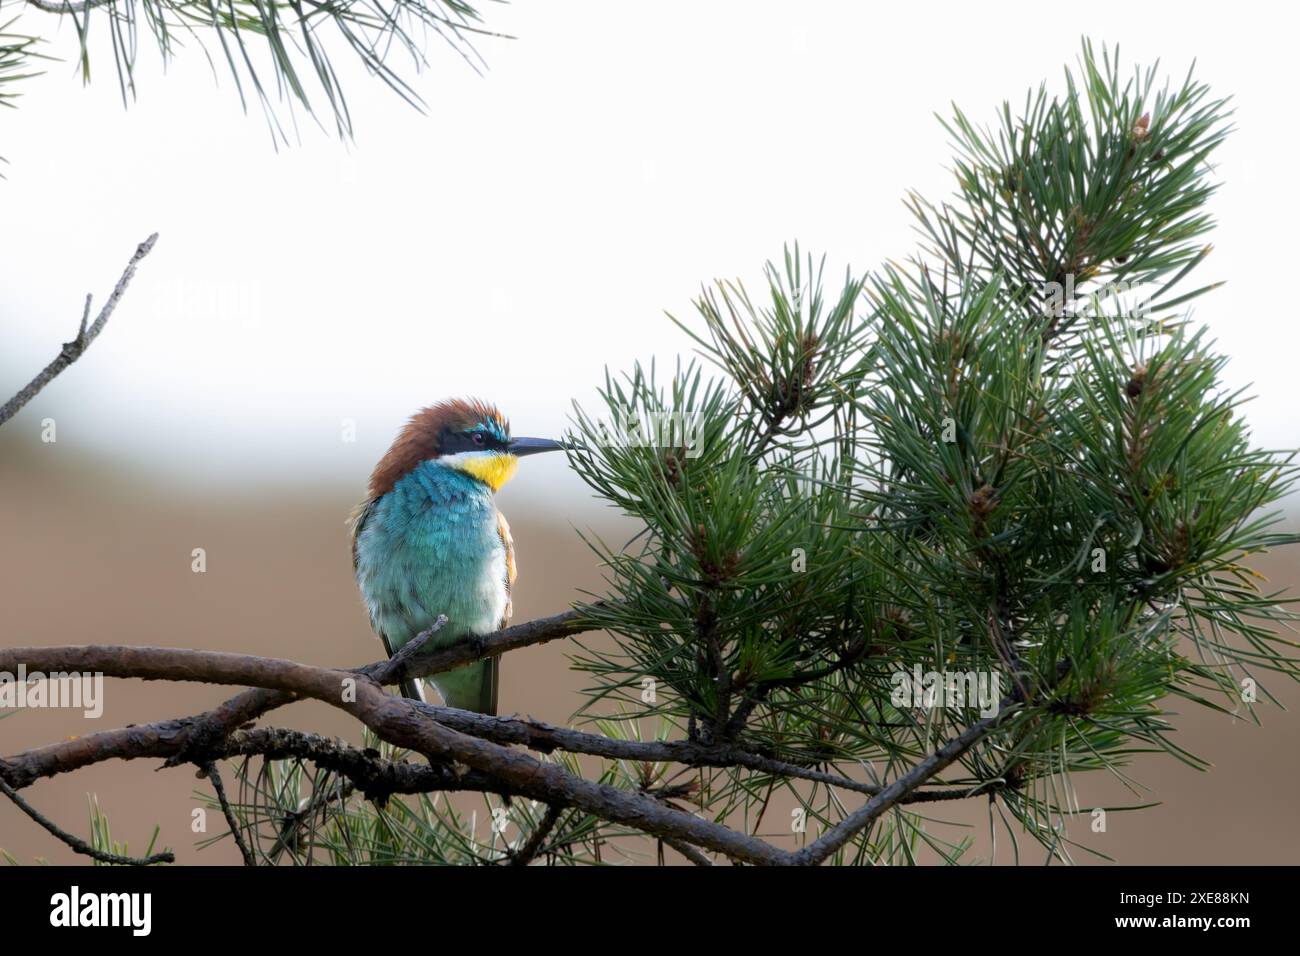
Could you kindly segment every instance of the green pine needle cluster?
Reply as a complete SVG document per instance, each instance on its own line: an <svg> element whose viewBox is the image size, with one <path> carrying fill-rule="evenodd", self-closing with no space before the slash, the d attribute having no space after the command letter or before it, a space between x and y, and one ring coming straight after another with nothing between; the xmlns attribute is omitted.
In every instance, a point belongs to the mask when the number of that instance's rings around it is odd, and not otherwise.
<svg viewBox="0 0 1300 956"><path fill-rule="evenodd" d="M821 271L795 248L769 268L762 298L731 281L706 289L696 304L703 323L681 323L719 377L689 363L661 381L652 367L607 380L596 409L577 409L571 463L588 484L645 528L626 548L591 541L607 569L608 591L586 613L618 638L613 651L590 644L577 662L594 677L584 711L670 719L682 735L705 744L732 744L790 762L893 779L975 719L970 706L899 706L893 694L897 672L997 673L1002 693L1021 709L964 758L952 784L996 792L1002 807L1051 851L1065 856L1060 816L1075 810L1071 773L1101 768L1117 773L1136 752L1158 749L1200 766L1170 735L1169 700L1177 698L1252 716L1269 672L1297 677L1296 644L1282 635L1293 616L1249 567L1250 556L1297 540L1276 528L1294 475L1289 455L1255 449L1206 331L1189 329L1184 307L1214 284L1186 290L1188 276L1206 259L1213 152L1228 132L1229 108L1189 75L1178 89L1156 88L1154 68L1123 79L1116 58L1085 43L1077 76L1067 71L1064 97L1032 92L1018 114L1005 104L993 129L979 128L958 109L947 123L957 150L957 194L941 206L911 197L923 246L912 259L825 291ZM692 422L693 449L669 428L627 429L626 421ZM746 785L747 772L719 771L718 800Z"/></svg>
<svg viewBox="0 0 1300 956"><path fill-rule="evenodd" d="M136 69L142 49L152 44L166 63L187 47L200 50L214 71L227 70L245 110L254 101L262 110L277 142L290 142L296 132L299 111L306 117L329 116L341 138L353 135L353 120L341 79L350 69L336 60L341 50L411 105L422 110L427 106L409 79L427 64L426 51L430 45L446 46L476 69L482 64L472 41L489 34L475 5L458 0L108 0L0 0L0 4L39 11L69 19L79 42L78 63L84 81L92 76L92 49L104 41L109 46L124 105L136 95ZM39 35L5 36L13 21L0 29L0 104L13 95L4 84L28 77ZM41 14L36 12L24 23L35 25Z"/></svg>

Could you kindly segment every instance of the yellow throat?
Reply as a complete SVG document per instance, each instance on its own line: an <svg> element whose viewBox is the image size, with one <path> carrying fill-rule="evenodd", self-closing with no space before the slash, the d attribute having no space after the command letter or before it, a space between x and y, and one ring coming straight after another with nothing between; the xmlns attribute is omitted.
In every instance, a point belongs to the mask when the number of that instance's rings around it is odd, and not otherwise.
<svg viewBox="0 0 1300 956"><path fill-rule="evenodd" d="M518 459L515 455L507 453L469 454L455 462L456 467L488 485L495 494L514 474L518 465Z"/></svg>

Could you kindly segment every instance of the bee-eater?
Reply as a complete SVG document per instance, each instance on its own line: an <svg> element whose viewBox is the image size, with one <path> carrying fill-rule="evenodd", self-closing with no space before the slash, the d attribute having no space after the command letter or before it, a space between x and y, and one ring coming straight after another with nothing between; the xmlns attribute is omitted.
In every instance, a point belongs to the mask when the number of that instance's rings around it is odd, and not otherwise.
<svg viewBox="0 0 1300 956"><path fill-rule="evenodd" d="M496 505L493 496L515 472L519 457L563 448L559 441L511 437L508 422L494 406L474 400L448 400L423 409L412 417L371 474L368 497L354 513L352 540L354 571L373 626L390 656L445 615L448 621L432 637L427 649L443 648L470 637L486 635L507 625L512 615L511 592L516 576L513 544L507 521ZM499 674L498 657L493 656L428 678L450 707L496 714ZM408 698L425 699L418 681L403 681L401 689Z"/></svg>

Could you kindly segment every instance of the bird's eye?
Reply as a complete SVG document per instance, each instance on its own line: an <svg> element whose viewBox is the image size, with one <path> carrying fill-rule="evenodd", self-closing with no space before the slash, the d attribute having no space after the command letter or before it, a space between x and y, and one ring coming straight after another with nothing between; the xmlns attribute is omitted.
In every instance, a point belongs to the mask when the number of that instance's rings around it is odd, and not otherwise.
<svg viewBox="0 0 1300 956"><path fill-rule="evenodd" d="M475 432L471 434L471 439L476 446L483 446L486 441L485 435L481 432Z"/></svg>

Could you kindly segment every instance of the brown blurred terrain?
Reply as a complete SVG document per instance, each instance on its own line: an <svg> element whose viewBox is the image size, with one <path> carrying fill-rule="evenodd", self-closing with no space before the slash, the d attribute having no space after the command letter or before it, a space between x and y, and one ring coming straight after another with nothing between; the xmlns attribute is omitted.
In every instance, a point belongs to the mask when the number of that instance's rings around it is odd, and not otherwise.
<svg viewBox="0 0 1300 956"><path fill-rule="evenodd" d="M168 493L105 462L37 445L13 433L20 418L0 433L0 591L5 644L126 643L241 651L329 665L357 665L381 656L353 586L345 521L356 497L328 486L307 495L266 488L238 496L198 490ZM1149 789L1134 796L1117 779L1100 774L1075 778L1084 815L1071 825L1070 836L1124 863L1294 863L1300 858L1298 715L1263 704L1263 727L1185 706L1177 742L1214 763L1212 771L1200 774L1163 755L1135 759L1126 775ZM87 793L96 793L118 839L141 851L156 823L182 863L238 863L238 854L229 840L199 853L189 827L195 788L207 788L188 768L159 771L153 761L101 765L35 784L24 795L50 817L82 836L88 834ZM521 570L514 603L516 622L561 610L584 589L599 590L602 581L596 559L569 524L535 518L543 510L512 486L502 501L512 526ZM113 681L106 684L106 712L93 726L77 712L21 711L0 721L0 754L10 754L70 735L198 712L230 696L228 687ZM508 654L503 667L502 709L565 724L578 703L584 676L569 670L564 641ZM6 802L0 799L0 846L23 861L81 862ZM936 832L951 841L968 834L975 842L971 859L987 859L992 851L986 803L968 801L931 810ZM358 739L359 731L346 717L322 704L304 703L276 712L273 723ZM592 523L587 493L577 488L570 503L548 499L548 509L583 529ZM1111 813L1105 834L1090 834L1087 808L1157 801L1161 806L1129 814ZM1257 566L1278 586L1300 584L1295 556L1282 555ZM1293 709L1300 700L1296 687L1275 680L1269 687ZM1006 833L998 829L995 859L1006 864L1014 859ZM191 551L206 548L207 573L191 571ZM1044 854L1022 837L1023 862L1040 863ZM788 808L774 806L765 831L788 821ZM619 542L621 529L612 521L596 530Z"/></svg>

